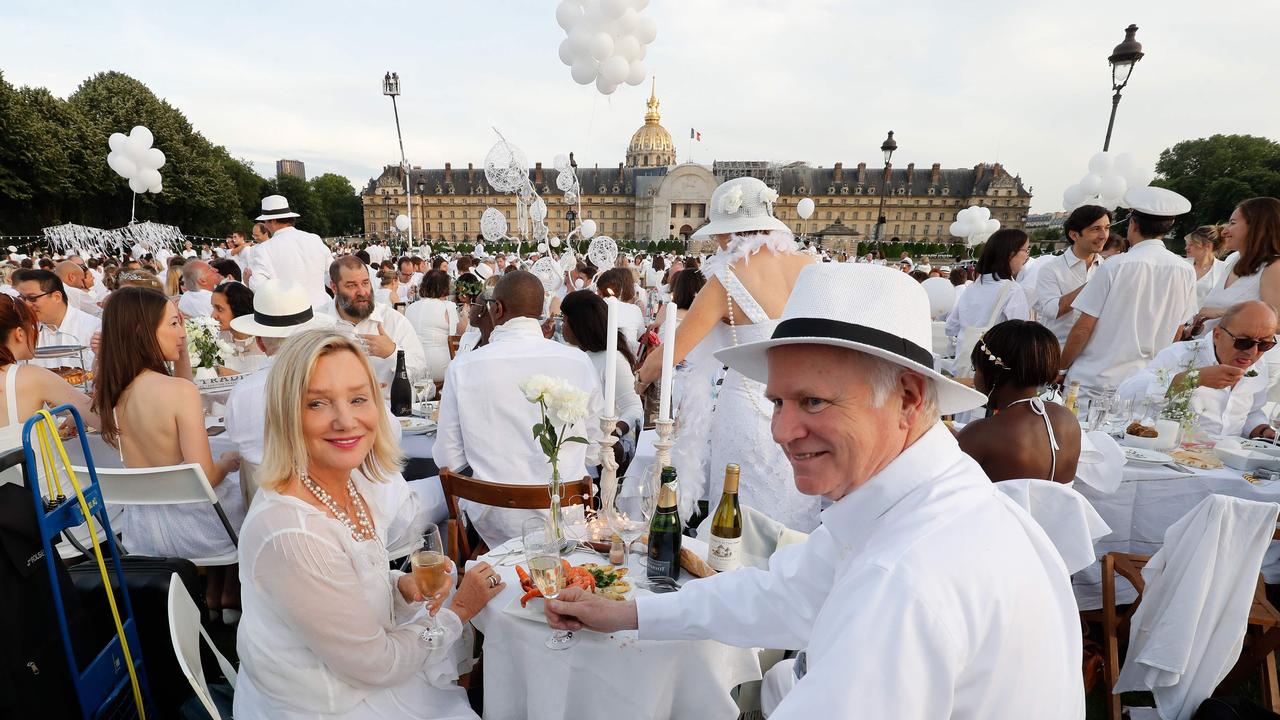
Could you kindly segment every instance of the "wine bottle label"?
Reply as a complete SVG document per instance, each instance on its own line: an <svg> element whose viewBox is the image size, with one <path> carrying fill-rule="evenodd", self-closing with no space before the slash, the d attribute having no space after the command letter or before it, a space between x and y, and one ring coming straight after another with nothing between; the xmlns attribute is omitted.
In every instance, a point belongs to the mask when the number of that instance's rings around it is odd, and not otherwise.
<svg viewBox="0 0 1280 720"><path fill-rule="evenodd" d="M669 561L661 561L650 557L647 562L647 577L667 576L670 574L671 564Z"/></svg>
<svg viewBox="0 0 1280 720"><path fill-rule="evenodd" d="M712 534L709 538L709 545L707 563L718 572L725 572L737 569L741 566L740 550L741 538L723 538Z"/></svg>

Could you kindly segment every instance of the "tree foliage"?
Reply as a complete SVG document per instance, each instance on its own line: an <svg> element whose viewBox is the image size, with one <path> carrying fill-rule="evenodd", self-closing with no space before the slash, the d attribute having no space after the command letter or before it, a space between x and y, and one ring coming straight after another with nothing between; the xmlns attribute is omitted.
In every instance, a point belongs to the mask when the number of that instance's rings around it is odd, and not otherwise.
<svg viewBox="0 0 1280 720"><path fill-rule="evenodd" d="M1175 233L1180 237L1200 225L1225 222L1238 202L1251 197L1262 196L1280 197L1280 143L1266 138L1247 135L1214 135L1210 137L1181 142L1162 152L1156 165L1157 179L1153 184L1168 188L1181 194L1191 201L1193 211L1179 220Z"/></svg>

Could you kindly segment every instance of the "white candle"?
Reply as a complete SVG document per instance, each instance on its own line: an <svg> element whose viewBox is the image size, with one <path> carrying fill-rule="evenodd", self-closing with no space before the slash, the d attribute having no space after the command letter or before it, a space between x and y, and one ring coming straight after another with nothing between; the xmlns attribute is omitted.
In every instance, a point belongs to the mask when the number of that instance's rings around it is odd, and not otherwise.
<svg viewBox="0 0 1280 720"><path fill-rule="evenodd" d="M604 378L605 382L604 388L606 417L616 417L616 373L618 353L617 348L618 326L618 315L616 305L619 301L613 298L606 298L607 312L606 351Z"/></svg>
<svg viewBox="0 0 1280 720"><path fill-rule="evenodd" d="M659 420L671 420L671 400L674 366L674 350L676 330L676 307L673 301L665 305L665 314L662 326L662 363L659 408Z"/></svg>

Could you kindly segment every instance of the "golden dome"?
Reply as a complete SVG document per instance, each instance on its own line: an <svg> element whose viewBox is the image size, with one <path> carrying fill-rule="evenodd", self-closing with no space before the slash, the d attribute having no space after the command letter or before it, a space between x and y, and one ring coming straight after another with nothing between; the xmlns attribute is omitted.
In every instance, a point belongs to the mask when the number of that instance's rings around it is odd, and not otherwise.
<svg viewBox="0 0 1280 720"><path fill-rule="evenodd" d="M659 102L656 96L656 78L651 89L651 96L647 103L647 111L645 115L645 124L634 133L629 144L626 157L628 167L667 167L675 164L675 148L671 135L660 123Z"/></svg>

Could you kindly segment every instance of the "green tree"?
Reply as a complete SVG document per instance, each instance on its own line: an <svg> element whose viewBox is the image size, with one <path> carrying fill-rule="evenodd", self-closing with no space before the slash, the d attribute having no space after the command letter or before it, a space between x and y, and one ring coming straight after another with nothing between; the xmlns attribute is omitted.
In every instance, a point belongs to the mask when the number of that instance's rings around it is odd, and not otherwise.
<svg viewBox="0 0 1280 720"><path fill-rule="evenodd" d="M1280 144L1267 138L1245 135L1214 135L1210 137L1181 142L1162 152L1156 165L1157 179L1153 184L1171 189L1187 197L1192 202L1192 212L1180 219L1174 231L1179 237L1200 225L1224 222L1241 200L1257 196L1280 196Z"/></svg>
<svg viewBox="0 0 1280 720"><path fill-rule="evenodd" d="M287 198L290 207L301 215L296 224L299 229L325 236L330 236L328 221L313 195L311 185L306 181L291 175L283 174L267 182L267 194L280 194Z"/></svg>
<svg viewBox="0 0 1280 720"><path fill-rule="evenodd" d="M260 214L261 199L272 193L268 192L269 181L255 171L247 160L232 158L223 148L219 147L223 154L222 163L235 188L238 206L237 217L227 231L238 230L247 233L253 219Z"/></svg>
<svg viewBox="0 0 1280 720"><path fill-rule="evenodd" d="M311 194L319 210L326 218L329 234L338 235L361 233L363 225L363 205L360 197L346 178L332 173L326 173L313 178L309 182Z"/></svg>

